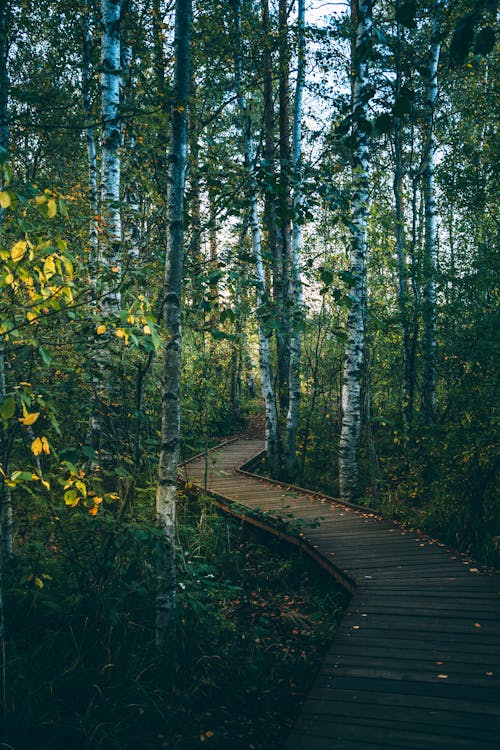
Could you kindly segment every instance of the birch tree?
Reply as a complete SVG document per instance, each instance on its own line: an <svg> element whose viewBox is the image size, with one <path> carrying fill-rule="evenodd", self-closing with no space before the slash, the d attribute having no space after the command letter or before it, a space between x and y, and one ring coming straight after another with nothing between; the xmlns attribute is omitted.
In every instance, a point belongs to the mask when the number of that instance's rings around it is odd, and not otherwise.
<svg viewBox="0 0 500 750"><path fill-rule="evenodd" d="M255 173L255 151L251 119L243 89L243 61L242 52L243 48L241 18L241 0L234 0L233 4L236 30L235 74L235 85L242 130L245 166L247 174L247 192L249 207L249 221L252 244L252 251L255 264L257 304L261 316L267 305L267 284L262 251L262 239L258 209L258 191ZM274 393L270 351L270 336L260 316L258 322L259 348L259 360L262 392L264 397L266 418L265 435L266 453L271 472L276 475L280 470L278 421L276 401Z"/></svg>
<svg viewBox="0 0 500 750"><path fill-rule="evenodd" d="M285 457L288 474L292 480L298 473L298 464L296 452L296 441L298 425L300 396L300 366L301 352L300 309L302 301L301 276L301 256L302 242L301 219L300 215L302 204L302 110L306 60L305 19L305 0L299 0L297 22L298 33L297 72L295 91L293 128L292 133L292 155L294 175L293 218L289 295L293 311L290 342L289 389L286 430Z"/></svg>
<svg viewBox="0 0 500 750"><path fill-rule="evenodd" d="M424 278L423 301L423 371L422 394L422 410L425 423L431 425L434 419L436 392L435 358L436 340L436 268L437 238L434 176L435 172L435 153L434 118L438 93L438 68L440 49L440 20L438 16L434 19L429 60L425 128L427 141L423 165L423 189L425 217L424 258L423 264Z"/></svg>
<svg viewBox="0 0 500 750"><path fill-rule="evenodd" d="M100 200L101 204L101 216L104 229L98 249L96 276L93 280L93 293L100 297L99 306L102 313L108 316L118 314L120 307L119 279L121 266L121 243L122 237L120 203L120 121L119 116L121 72L120 32L121 6L120 0L101 0L101 71L100 75L102 135ZM108 348L109 340L107 336L99 345L93 344L94 384L94 395L89 426L89 442L96 452L101 452L104 427L104 406L109 400L111 387L106 381L109 353ZM96 176L91 123L87 109L87 149L89 161L89 177L91 197L97 185L92 183ZM84 60L88 53L85 37L86 32L84 16ZM91 242L94 230L91 226ZM89 107L89 101L83 105Z"/></svg>
<svg viewBox="0 0 500 750"><path fill-rule="evenodd" d="M353 87L352 136L355 144L353 157L352 180L350 269L351 279L350 304L346 329L347 338L342 385L342 419L339 449L339 484L341 497L349 502L355 500L360 494L359 471L359 447L361 427L361 388L365 327L364 319L366 295L365 289L367 244L366 233L368 209L369 126L368 119L368 60L371 46L372 0L357 0L353 3L356 25L356 36L353 65Z"/></svg>
<svg viewBox="0 0 500 750"><path fill-rule="evenodd" d="M122 237L120 203L120 185L121 167L119 150L120 146L120 116L121 52L120 35L121 5L120 0L101 0L101 11L102 33L101 49L102 133L101 174L101 209L104 222L104 248L101 254L100 262L107 276L111 274L118 278L121 265L121 243ZM111 312L116 313L120 305L120 293L111 288L117 284L111 284L105 291L104 307Z"/></svg>
<svg viewBox="0 0 500 750"><path fill-rule="evenodd" d="M156 644L159 651L164 654L168 647L169 637L172 633L175 602L175 522L176 512L175 501L180 439L180 390L182 341L181 320L181 299L184 233L184 195L187 145L187 112L190 78L190 42L191 0L175 0L175 66L171 116L171 137L169 159L168 226L168 242L163 289L163 316L166 332L164 346L161 399L162 415L161 442L159 462L159 475L156 496L156 513L158 526L162 533L161 558L158 571L158 583L156 607Z"/></svg>

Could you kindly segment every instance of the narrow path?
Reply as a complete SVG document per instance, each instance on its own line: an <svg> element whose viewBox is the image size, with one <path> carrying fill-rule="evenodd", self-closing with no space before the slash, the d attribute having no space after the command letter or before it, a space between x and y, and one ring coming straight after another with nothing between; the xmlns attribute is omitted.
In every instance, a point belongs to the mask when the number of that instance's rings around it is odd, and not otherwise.
<svg viewBox="0 0 500 750"><path fill-rule="evenodd" d="M238 439L220 446L207 456L191 460L185 468L187 481L225 510L300 545L353 593L349 607L286 746L286 750L406 750L413 749L498 750L500 743L500 576L481 574L471 561L426 536L404 530L393 522L304 490L291 490L238 469L263 450L263 441ZM288 531L275 521L287 522Z"/></svg>

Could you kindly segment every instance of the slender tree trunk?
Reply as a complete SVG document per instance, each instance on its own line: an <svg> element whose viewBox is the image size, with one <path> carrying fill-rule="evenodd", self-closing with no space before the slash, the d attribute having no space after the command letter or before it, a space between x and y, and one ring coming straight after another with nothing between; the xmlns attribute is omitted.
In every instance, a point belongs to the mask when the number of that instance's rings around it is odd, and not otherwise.
<svg viewBox="0 0 500 750"><path fill-rule="evenodd" d="M263 91L264 119L263 160L266 168L267 176L264 187L264 222L266 230L270 256L272 257L272 291L278 325L276 331L276 346L278 377L278 388L282 406L283 389L288 377L287 369L287 359L284 355L285 340L283 334L284 268L284 257L281 228L279 224L278 199L276 164L275 124L274 120L275 112L273 84L272 35L269 7L269 0L261 0L261 6L263 33Z"/></svg>
<svg viewBox="0 0 500 750"><path fill-rule="evenodd" d="M101 0L102 35L101 48L102 132L101 176L101 210L105 226L100 264L110 278L119 279L121 264L121 246L122 236L120 202L120 179L121 173L120 152L120 120L119 116L121 73L120 16L120 0ZM107 312L115 313L119 311L120 303L120 295L115 282L107 282L103 304Z"/></svg>
<svg viewBox="0 0 500 750"><path fill-rule="evenodd" d="M88 191L90 215L89 230L89 242L90 250L89 265L91 284L95 287L96 268L98 253L98 229L97 218L99 210L98 201L98 174L94 116L93 115L90 85L91 77L91 42L89 9L86 5L83 10L82 23L82 70L81 74L82 84L82 104L85 117L85 126L88 166Z"/></svg>
<svg viewBox="0 0 500 750"><path fill-rule="evenodd" d="M292 480L297 477L299 470L296 449L300 399L301 315L302 289L300 272L302 244L301 217L302 197L302 104L305 79L306 50L305 29L305 0L298 0L298 55L297 76L295 92L293 130L292 135L292 153L294 173L293 216L293 223L289 297L292 305L292 315L290 345L289 388L285 451L287 471Z"/></svg>
<svg viewBox="0 0 500 750"><path fill-rule="evenodd" d="M398 263L398 301L402 334L402 354L403 358L402 377L402 412L405 436L408 436L411 424L410 403L411 376L410 369L410 336L408 316L408 297L407 290L408 276L405 255L404 231L405 227L403 200L403 149L402 145L403 125L400 117L395 115L394 126L395 172L394 171L393 188L396 217L396 251ZM396 69L395 100L398 101L401 91L401 26L397 22L395 65Z"/></svg>
<svg viewBox="0 0 500 750"><path fill-rule="evenodd" d="M250 206L249 220L252 242L252 248L256 269L257 282L256 287L258 308L261 312L267 307L267 286L262 251L262 240L258 212L258 196L255 175L255 157L251 121L242 87L243 68L241 18L241 0L234 0L234 7L236 27L235 81L238 106L240 111L246 166L248 178L248 198ZM261 383L265 403L266 419L265 439L267 458L271 472L276 475L280 472L278 421L276 403L273 387L273 381L270 356L270 338L260 318L258 322L259 340L259 356Z"/></svg>
<svg viewBox="0 0 500 750"><path fill-rule="evenodd" d="M136 140L133 127L129 119L126 119L122 126L122 147L128 168L128 172L124 194L125 215L123 225L124 254L128 262L136 263L140 260L142 235L140 218L141 210L140 188L138 182L138 174L140 170L136 150ZM134 84L132 70L133 50L131 44L121 44L121 100L125 108L130 111L133 97Z"/></svg>
<svg viewBox="0 0 500 750"><path fill-rule="evenodd" d="M356 500L360 493L359 462L359 446L361 427L361 390L363 355L365 340L364 316L365 300L366 257L367 249L366 233L368 209L368 166L369 152L368 115L368 60L372 27L371 0L357 0L357 30L354 60L353 135L355 142L353 165L353 190L351 220L352 224L350 258L350 270L352 275L351 302L346 329L347 339L342 386L342 422L339 449L339 483L341 497L348 501Z"/></svg>
<svg viewBox="0 0 500 750"><path fill-rule="evenodd" d="M165 268L164 291L164 321L167 333L164 349L162 381L162 426L159 465L159 477L156 499L157 523L162 532L162 557L158 573L158 583L156 617L156 643L160 653L165 654L168 648L169 634L173 639L173 619L175 603L175 498L180 442L180 390L182 335L181 326L181 297L184 235L184 195L187 145L187 111L190 76L190 42L191 0L175 0L175 65L171 133L168 208L168 249Z"/></svg>
<svg viewBox="0 0 500 750"><path fill-rule="evenodd" d="M424 275L423 304L423 362L422 407L423 417L426 424L431 425L434 419L436 396L435 352L436 348L436 271L437 243L435 192L434 179L435 163L434 116L438 91L438 67L440 48L439 36L440 26L439 19L435 19L429 62L427 101L427 112L426 133L428 140L423 169L423 188L425 207L425 230L423 271Z"/></svg>
<svg viewBox="0 0 500 750"><path fill-rule="evenodd" d="M279 151L280 173L279 206L281 265L281 278L278 279L277 292L278 325L277 330L277 348L280 414L288 414L290 356L289 286L291 259L291 204L290 181L290 95L289 79L290 57L288 34L288 0L279 0Z"/></svg>
<svg viewBox="0 0 500 750"><path fill-rule="evenodd" d="M101 154L101 212L104 228L100 243L95 271L94 290L99 297L98 310L106 316L118 315L120 307L120 294L118 290L121 265L120 163L120 125L119 116L121 75L120 36L120 0L101 0L101 72L100 76L101 92L102 143ZM88 442L102 461L110 456L109 448L103 449L105 425L110 416L108 412L111 399L111 378L109 370L111 340L108 333L92 343L92 356L94 388L92 409L89 424ZM93 168L89 159L89 171Z"/></svg>

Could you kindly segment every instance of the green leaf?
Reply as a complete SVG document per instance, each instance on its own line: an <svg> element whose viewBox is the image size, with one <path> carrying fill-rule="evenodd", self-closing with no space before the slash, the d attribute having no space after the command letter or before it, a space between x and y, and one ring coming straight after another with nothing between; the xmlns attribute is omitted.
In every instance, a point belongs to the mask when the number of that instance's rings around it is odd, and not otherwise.
<svg viewBox="0 0 500 750"><path fill-rule="evenodd" d="M41 357L46 365L50 365L52 361L51 357L49 353L44 347L40 346L38 350Z"/></svg>
<svg viewBox="0 0 500 750"><path fill-rule="evenodd" d="M10 396L5 399L0 407L0 414L1 418L5 420L10 419L14 415L15 411L15 401L14 397Z"/></svg>
<svg viewBox="0 0 500 750"><path fill-rule="evenodd" d="M28 481L33 481L33 477L31 472L23 471L14 471L12 474L11 479L13 482Z"/></svg>

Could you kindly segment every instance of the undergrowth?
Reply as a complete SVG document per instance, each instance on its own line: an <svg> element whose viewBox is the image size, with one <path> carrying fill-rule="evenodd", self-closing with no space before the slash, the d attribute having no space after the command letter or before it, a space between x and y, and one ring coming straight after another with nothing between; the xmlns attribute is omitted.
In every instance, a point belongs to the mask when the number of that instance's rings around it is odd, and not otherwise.
<svg viewBox="0 0 500 750"><path fill-rule="evenodd" d="M102 513L94 518L72 512L50 521L41 515L36 532L20 533L18 554L4 574L6 625L4 685L3 747L16 750L136 748L178 750L201 748L267 750L281 746L309 687L345 603L345 595L326 574L296 550L215 512L201 501L183 499L180 507L177 615L177 664L173 681L157 659L154 648L155 528L137 511L124 521Z"/></svg>

